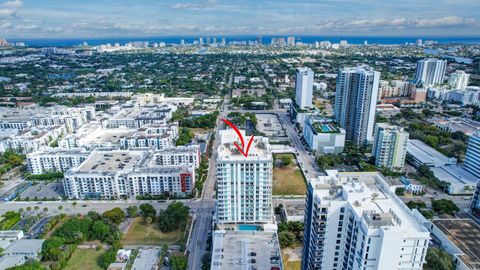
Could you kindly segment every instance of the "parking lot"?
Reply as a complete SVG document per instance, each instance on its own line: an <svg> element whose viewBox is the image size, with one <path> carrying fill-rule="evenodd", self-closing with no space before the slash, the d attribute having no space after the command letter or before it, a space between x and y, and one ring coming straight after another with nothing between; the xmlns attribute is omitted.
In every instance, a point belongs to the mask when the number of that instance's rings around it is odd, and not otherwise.
<svg viewBox="0 0 480 270"><path fill-rule="evenodd" d="M260 132L264 133L266 136L271 137L283 137L287 136L276 114L256 114L257 122L256 129Z"/></svg>
<svg viewBox="0 0 480 270"><path fill-rule="evenodd" d="M60 197L64 196L64 191L62 182L57 182L47 183L41 182L36 185L33 185L28 188L23 192L20 194L21 198L25 199L26 198L33 199L36 197L37 199L41 199L45 198L50 199L56 199Z"/></svg>

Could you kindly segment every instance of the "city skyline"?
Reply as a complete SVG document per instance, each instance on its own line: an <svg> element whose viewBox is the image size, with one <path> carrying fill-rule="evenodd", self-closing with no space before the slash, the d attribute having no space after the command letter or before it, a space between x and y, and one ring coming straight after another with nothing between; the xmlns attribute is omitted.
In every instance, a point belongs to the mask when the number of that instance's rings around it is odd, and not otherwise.
<svg viewBox="0 0 480 270"><path fill-rule="evenodd" d="M122 37L143 36L187 35L333 35L356 36L360 35L401 36L432 36L436 35L451 36L473 36L480 35L480 17L474 12L480 8L480 4L473 1L457 1L443 0L439 2L425 1L410 3L395 1L380 3L344 1L330 1L318 2L305 0L293 3L285 1L244 1L240 3L224 0L177 1L137 1L133 4L125 5L124 1L84 1L78 3L51 1L10 0L0 2L0 36L8 38L26 38Z"/></svg>

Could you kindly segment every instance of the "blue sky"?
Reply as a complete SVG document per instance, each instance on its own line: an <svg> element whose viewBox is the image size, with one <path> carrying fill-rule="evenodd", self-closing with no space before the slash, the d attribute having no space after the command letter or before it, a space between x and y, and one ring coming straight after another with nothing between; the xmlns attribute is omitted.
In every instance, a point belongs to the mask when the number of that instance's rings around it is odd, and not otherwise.
<svg viewBox="0 0 480 270"><path fill-rule="evenodd" d="M392 36L480 35L480 0L396 0L384 1L362 0L251 0L244 1L216 0L80 0L0 0L0 37L13 38L63 38L128 37L175 35L242 35L246 34L279 35L293 34L298 35L339 35Z"/></svg>

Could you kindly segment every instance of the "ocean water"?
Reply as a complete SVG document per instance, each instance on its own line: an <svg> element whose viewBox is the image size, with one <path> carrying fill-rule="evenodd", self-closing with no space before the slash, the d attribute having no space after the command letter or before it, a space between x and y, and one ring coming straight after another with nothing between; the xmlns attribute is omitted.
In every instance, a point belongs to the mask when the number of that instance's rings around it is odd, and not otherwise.
<svg viewBox="0 0 480 270"><path fill-rule="evenodd" d="M387 45L411 43L415 43L417 39L428 40L435 40L441 44L457 43L474 44L480 44L480 36L448 37L431 36L429 37L388 37L358 36L295 36L297 42L309 43L312 44L316 41L322 41L327 40L333 43L337 43L341 40L346 40L351 44L363 44L365 40L370 44L382 44ZM86 42L90 45L96 45L109 43L113 44L118 42L122 45L129 42L138 41L147 41L151 43L160 42L164 42L168 44L179 44L181 39L184 39L186 43L193 43L194 40L198 40L199 36L160 36L158 37L133 37L111 38L83 38L73 39L9 39L8 42L25 42L28 46L37 47L51 46L64 47L75 46ZM222 37L226 38L227 43L231 41L254 41L258 37L255 35L231 36L223 36L219 35L215 36L203 36L205 42L207 37L213 38L216 37L219 43ZM267 35L262 37L263 44L270 44L272 37L288 37L280 35Z"/></svg>

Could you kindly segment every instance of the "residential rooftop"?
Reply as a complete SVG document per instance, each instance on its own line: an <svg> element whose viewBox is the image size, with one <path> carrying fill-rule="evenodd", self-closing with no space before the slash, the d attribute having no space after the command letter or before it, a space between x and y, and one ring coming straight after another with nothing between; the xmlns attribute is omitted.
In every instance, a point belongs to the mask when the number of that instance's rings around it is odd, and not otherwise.
<svg viewBox="0 0 480 270"><path fill-rule="evenodd" d="M327 176L321 176L310 181L315 188L314 193L317 199L320 199L322 204L328 204L335 201L346 201L351 205L357 216L362 218L367 225L372 228L388 227L389 230L396 230L411 234L426 233L428 232L424 226L418 222L412 211L394 194L394 190L387 182L381 174L377 172L338 172L334 170L327 171Z"/></svg>
<svg viewBox="0 0 480 270"><path fill-rule="evenodd" d="M120 170L132 170L140 161L144 156L145 151L118 150L114 151L101 151L95 152L77 168L73 170L77 172L106 172L104 173L114 172Z"/></svg>
<svg viewBox="0 0 480 270"><path fill-rule="evenodd" d="M267 137L255 136L252 142L248 152L248 156L246 157L239 151L235 145L235 143L241 147L242 145L238 136L236 132L232 129L229 129L220 131L220 138L221 142L217 149L219 161L243 161L247 160L258 161L273 161L270 145ZM244 139L245 149L250 141L251 136L246 136L244 130L239 130Z"/></svg>

